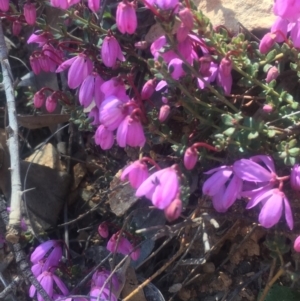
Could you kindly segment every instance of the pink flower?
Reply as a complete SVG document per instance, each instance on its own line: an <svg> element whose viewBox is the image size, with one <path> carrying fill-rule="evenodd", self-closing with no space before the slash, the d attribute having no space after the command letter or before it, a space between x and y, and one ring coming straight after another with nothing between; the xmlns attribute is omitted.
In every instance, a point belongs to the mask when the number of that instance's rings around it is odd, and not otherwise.
<svg viewBox="0 0 300 301"><path fill-rule="evenodd" d="M267 104L265 104L264 106L263 104L262 110L267 113L271 113L273 111L273 107L271 105Z"/></svg>
<svg viewBox="0 0 300 301"><path fill-rule="evenodd" d="M286 39L287 35L288 25L289 24L288 20L284 19L280 17L277 17L271 28L271 32L276 34L276 42L282 42Z"/></svg>
<svg viewBox="0 0 300 301"><path fill-rule="evenodd" d="M99 10L100 6L100 0L88 0L88 6L93 12L97 12Z"/></svg>
<svg viewBox="0 0 300 301"><path fill-rule="evenodd" d="M39 245L34 251L31 255L30 259L32 263L36 264L37 263L41 260L45 258L46 254L49 254L44 263L44 269L46 270L50 267L59 265L58 264L58 263L62 256L62 249L58 241L54 240L49 240Z"/></svg>
<svg viewBox="0 0 300 301"><path fill-rule="evenodd" d="M297 165L294 165L291 171L290 179L290 183L293 190L298 191L300 191L300 168L299 164L295 164Z"/></svg>
<svg viewBox="0 0 300 301"><path fill-rule="evenodd" d="M176 38L178 42L183 42L187 37L189 33L189 29L182 23L181 24L178 28L176 32Z"/></svg>
<svg viewBox="0 0 300 301"><path fill-rule="evenodd" d="M68 0L50 0L51 5L54 7L60 8L64 10L65 10L72 6L73 5L77 4L80 0L70 0L72 1Z"/></svg>
<svg viewBox="0 0 300 301"><path fill-rule="evenodd" d="M92 120L91 123L93 125L98 126L100 124L99 117L99 109L97 107L93 107L89 113L88 116L88 118Z"/></svg>
<svg viewBox="0 0 300 301"><path fill-rule="evenodd" d="M120 253L124 255L128 255L132 250L133 248L131 243L124 237L120 237L118 245L117 245L119 234L120 233L116 233L112 235L107 244L107 250L113 253Z"/></svg>
<svg viewBox="0 0 300 301"><path fill-rule="evenodd" d="M44 262L45 261L41 260L39 261L31 267L31 270L34 276L37 277L44 271Z"/></svg>
<svg viewBox="0 0 300 301"><path fill-rule="evenodd" d="M104 82L102 78L95 72L91 73L93 74L87 76L83 82L79 90L79 101L81 105L85 108L87 108L92 102L94 99L97 106L100 106L104 98L104 94L102 92L100 88L103 82Z"/></svg>
<svg viewBox="0 0 300 301"><path fill-rule="evenodd" d="M218 85L223 87L225 94L228 95L231 93L232 81L232 77L231 73L232 67L232 63L230 59L224 58L223 58L220 63L218 71L217 80Z"/></svg>
<svg viewBox="0 0 300 301"><path fill-rule="evenodd" d="M100 270L102 271L97 271L93 274L92 278L92 282L91 287L96 287L94 286L101 288L104 284L106 280L110 275L110 272L106 270ZM112 279L112 287L113 291L118 291L120 284L118 280L118 278L116 274L114 274L111 279ZM108 285L109 287L109 282Z"/></svg>
<svg viewBox="0 0 300 301"><path fill-rule="evenodd" d="M294 249L296 252L300 252L300 236L299 236L295 239L294 244Z"/></svg>
<svg viewBox="0 0 300 301"><path fill-rule="evenodd" d="M190 9L186 7L186 8L183 9L179 11L178 15L181 21L184 25L184 26L188 28L188 30L192 30L194 25L194 22L193 15Z"/></svg>
<svg viewBox="0 0 300 301"><path fill-rule="evenodd" d="M187 170L192 170L195 166L198 160L198 153L196 149L192 147L190 147L186 149L184 156L184 165Z"/></svg>
<svg viewBox="0 0 300 301"><path fill-rule="evenodd" d="M276 2L274 4L273 10L275 15L276 15L289 20L290 21L292 21L298 19L300 16L300 4L298 0L276 0Z"/></svg>
<svg viewBox="0 0 300 301"><path fill-rule="evenodd" d="M13 20L12 27L12 31L13 35L18 36L19 36L20 33L22 29L22 23L20 21L16 20L14 22Z"/></svg>
<svg viewBox="0 0 300 301"><path fill-rule="evenodd" d="M268 188L264 188L258 193L253 196L248 203L246 208L248 209L252 208L261 202L263 205L261 211L259 215L259 221L262 226L266 228L270 228L279 222L283 209L283 203L285 208L285 218L289 228L291 231L293 228L293 218L291 210L290 205L287 198L283 192L276 188L272 189Z"/></svg>
<svg viewBox="0 0 300 301"><path fill-rule="evenodd" d="M81 53L77 56L72 58L64 62L60 65L56 71L57 72L61 72L70 67L68 75L68 84L71 89L75 89L83 82L86 77L92 73L93 68L93 64L89 57L83 53Z"/></svg>
<svg viewBox="0 0 300 301"><path fill-rule="evenodd" d="M134 249L136 250L132 252L130 256L132 260L134 260L135 261L139 259L141 251L140 248L136 248L138 249Z"/></svg>
<svg viewBox="0 0 300 301"><path fill-rule="evenodd" d="M125 61L125 58L121 50L121 48L117 40L114 36L106 36L103 41L102 47L101 50L101 57L103 62L106 67L111 67L115 66L117 58L121 61Z"/></svg>
<svg viewBox="0 0 300 301"><path fill-rule="evenodd" d="M107 238L109 234L109 232L108 227L106 222L101 223L98 227L98 231L99 235L103 238Z"/></svg>
<svg viewBox="0 0 300 301"><path fill-rule="evenodd" d="M163 53L160 52L165 45L167 44L167 40L165 36L162 36L157 39L151 44L150 50L155 60L157 60L159 56L163 57L163 58L167 63L171 61L173 58L177 58L178 57L175 53L175 52L171 50Z"/></svg>
<svg viewBox="0 0 300 301"><path fill-rule="evenodd" d="M117 297L107 288L102 289L101 287L96 287L96 286L92 288L90 292L90 299L88 300L93 300L106 301L108 300L113 301L117 301ZM101 295L99 297L100 291L102 291Z"/></svg>
<svg viewBox="0 0 300 301"><path fill-rule="evenodd" d="M95 143L100 146L103 150L107 150L111 148L113 146L114 142L114 137L113 132L107 129L104 125L100 125L97 129L95 135Z"/></svg>
<svg viewBox="0 0 300 301"><path fill-rule="evenodd" d="M33 103L35 108L41 108L43 105L46 98L44 93L40 91L39 91L34 94Z"/></svg>
<svg viewBox="0 0 300 301"><path fill-rule="evenodd" d="M44 56L48 59L48 62L47 62L49 66L48 68L50 72L55 72L57 65L59 65L62 63L63 59L63 55L62 51L59 50L54 48L53 46L49 44L45 44L44 46L43 44L42 52Z"/></svg>
<svg viewBox="0 0 300 301"><path fill-rule="evenodd" d="M300 24L299 20L297 20L290 33L290 37L293 42L294 47L296 48L300 48Z"/></svg>
<svg viewBox="0 0 300 301"><path fill-rule="evenodd" d="M124 181L127 177L133 189L138 189L139 186L147 179L148 175L148 170L147 166L143 161L139 160L137 160L128 166L124 169L121 175L121 181Z"/></svg>
<svg viewBox="0 0 300 301"><path fill-rule="evenodd" d="M0 0L0 10L4 12L8 11L9 9L9 0Z"/></svg>
<svg viewBox="0 0 300 301"><path fill-rule="evenodd" d="M179 183L177 175L175 170L173 167L169 167L158 171L154 173L143 182L139 187L136 192L136 196L139 197L145 196L149 199L151 199L154 206L160 209L164 209L169 206L175 197L178 192L179 188Z"/></svg>
<svg viewBox="0 0 300 301"><path fill-rule="evenodd" d="M30 25L34 25L36 21L36 9L34 4L30 3L27 2L24 6L24 15L26 22Z"/></svg>
<svg viewBox="0 0 300 301"><path fill-rule="evenodd" d="M153 94L155 90L155 80L151 79L147 81L144 85L141 92L141 99L144 100L149 99Z"/></svg>
<svg viewBox="0 0 300 301"><path fill-rule="evenodd" d="M105 82L101 85L101 90L104 94L106 99L107 98L112 95L116 97L120 100L120 101L125 102L129 101L129 97L126 94L126 88L124 83L123 80L117 77L114 77L109 80Z"/></svg>
<svg viewBox="0 0 300 301"><path fill-rule="evenodd" d="M172 10L178 6L179 4L179 0L155 0L156 4L160 9L165 10Z"/></svg>
<svg viewBox="0 0 300 301"><path fill-rule="evenodd" d="M270 68L269 69L267 73L266 80L267 84L268 83L277 78L279 74L278 68L274 66Z"/></svg>
<svg viewBox="0 0 300 301"><path fill-rule="evenodd" d="M203 74L203 79L207 82L209 83L214 82L218 74L218 66L216 63L212 62L210 62L209 67L210 68L206 69L208 64L201 62L201 58L200 60L201 64L200 72L202 76ZM205 84L203 80L199 78L197 78L198 85L200 89L204 89L205 88Z"/></svg>
<svg viewBox="0 0 300 301"><path fill-rule="evenodd" d="M125 118L124 107L124 103L118 99L118 98L113 95L105 99L101 104L99 110L99 119L100 121L107 129L108 130L112 131L119 127L119 126L124 119Z"/></svg>
<svg viewBox="0 0 300 301"><path fill-rule="evenodd" d="M160 122L164 122L168 117L170 113L170 109L171 110L169 105L162 105L160 109L158 118Z"/></svg>
<svg viewBox="0 0 300 301"><path fill-rule="evenodd" d="M124 147L127 145L133 147L143 147L146 141L146 140L141 122L139 121L137 117L132 117L128 114L123 121L119 124L117 131L116 139L118 144L120 147Z"/></svg>
<svg viewBox="0 0 300 301"><path fill-rule="evenodd" d="M259 49L259 51L263 54L265 54L269 52L269 51L275 43L276 41L277 34L273 33L268 33L264 35L260 42Z"/></svg>
<svg viewBox="0 0 300 301"><path fill-rule="evenodd" d="M45 106L47 111L47 112L51 113L54 112L57 106L57 102L58 102L56 95L56 92L53 92L51 95L46 98Z"/></svg>
<svg viewBox="0 0 300 301"><path fill-rule="evenodd" d="M35 72L33 73L37 75L41 72L41 68L39 60L36 56L32 56L32 54L29 58L31 67L33 72Z"/></svg>
<svg viewBox="0 0 300 301"><path fill-rule="evenodd" d="M183 60L182 62L182 60L178 58L173 58L169 63L168 68L169 72L171 75L173 79L177 80L181 77L185 75L185 73L182 67Z"/></svg>
<svg viewBox="0 0 300 301"><path fill-rule="evenodd" d="M54 282L58 288L63 295L67 295L69 293L68 290L62 280L54 274L50 272L46 271L45 271L37 277L37 279L40 283L51 299L53 297L54 291ZM32 298L36 295L36 289L32 284L29 290L29 296ZM44 300L41 295L37 292L37 297L38 301L44 301Z"/></svg>
<svg viewBox="0 0 300 301"><path fill-rule="evenodd" d="M37 43L39 47L42 47L46 42L47 44L48 39L46 34L40 34L38 35L34 33L28 38L27 42L28 44L33 43Z"/></svg>
<svg viewBox="0 0 300 301"><path fill-rule="evenodd" d="M182 202L179 198L175 198L168 207L165 208L164 211L165 216L168 221L171 222L177 219L180 215L182 211Z"/></svg>
<svg viewBox="0 0 300 301"><path fill-rule="evenodd" d="M129 34L133 34L135 31L137 27L137 18L134 6L134 4L126 1L123 1L118 4L116 14L116 21L117 27L122 34L128 33Z"/></svg>
<svg viewBox="0 0 300 301"><path fill-rule="evenodd" d="M213 205L216 211L221 212L226 212L230 206L234 203L239 196L241 192L242 188L242 180L238 176L234 175L231 167L225 166L220 166L222 167L215 168L205 173L208 174L214 174L210 178L205 181L202 188L203 193L212 197Z"/></svg>

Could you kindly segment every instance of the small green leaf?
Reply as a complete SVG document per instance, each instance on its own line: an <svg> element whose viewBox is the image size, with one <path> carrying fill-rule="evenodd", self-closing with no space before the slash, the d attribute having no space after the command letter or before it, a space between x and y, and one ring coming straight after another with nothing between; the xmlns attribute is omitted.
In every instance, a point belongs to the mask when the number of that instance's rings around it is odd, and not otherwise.
<svg viewBox="0 0 300 301"><path fill-rule="evenodd" d="M271 138L275 136L276 135L276 131L274 130L268 130L267 134L269 138Z"/></svg>
<svg viewBox="0 0 300 301"><path fill-rule="evenodd" d="M288 166L291 166L295 165L296 161L296 158L289 156L288 156L284 159L284 163Z"/></svg>
<svg viewBox="0 0 300 301"><path fill-rule="evenodd" d="M275 59L277 52L275 49L273 50L268 53L266 57L266 61L269 62Z"/></svg>
<svg viewBox="0 0 300 301"><path fill-rule="evenodd" d="M289 141L288 144L289 148L291 148L295 147L297 143L297 139L293 139Z"/></svg>
<svg viewBox="0 0 300 301"><path fill-rule="evenodd" d="M229 128L222 133L227 136L232 136L234 133L236 129L237 128L231 127Z"/></svg>
<svg viewBox="0 0 300 301"><path fill-rule="evenodd" d="M226 125L231 126L234 124L234 120L235 120L231 115L227 114L222 114L221 118L223 123Z"/></svg>
<svg viewBox="0 0 300 301"><path fill-rule="evenodd" d="M248 139L251 140L256 138L260 135L259 134L257 131L253 131L248 134Z"/></svg>
<svg viewBox="0 0 300 301"><path fill-rule="evenodd" d="M291 70L296 71L297 71L298 67L298 65L294 63L290 63L290 66Z"/></svg>
<svg viewBox="0 0 300 301"><path fill-rule="evenodd" d="M300 153L300 148L295 147L290 149L289 148L288 152L290 156L295 157L299 155Z"/></svg>

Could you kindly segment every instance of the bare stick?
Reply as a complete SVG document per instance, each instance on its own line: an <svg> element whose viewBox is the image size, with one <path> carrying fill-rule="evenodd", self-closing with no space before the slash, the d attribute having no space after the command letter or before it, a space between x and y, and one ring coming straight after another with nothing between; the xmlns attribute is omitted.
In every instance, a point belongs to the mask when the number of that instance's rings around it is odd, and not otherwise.
<svg viewBox="0 0 300 301"><path fill-rule="evenodd" d="M7 241L13 243L17 243L19 239L21 212L21 190L20 167L18 135L18 128L13 83L13 79L11 70L8 59L8 53L4 37L2 25L2 21L0 19L0 57L3 76L3 83L6 95L9 123L7 130L9 138L8 139L8 143L10 155L11 173L11 211L9 215L9 222L6 237Z"/></svg>

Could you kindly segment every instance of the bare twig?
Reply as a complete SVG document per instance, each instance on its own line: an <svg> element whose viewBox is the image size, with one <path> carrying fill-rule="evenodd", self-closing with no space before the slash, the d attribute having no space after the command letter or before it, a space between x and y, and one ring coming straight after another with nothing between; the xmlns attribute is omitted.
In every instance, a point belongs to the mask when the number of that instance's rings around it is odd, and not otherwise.
<svg viewBox="0 0 300 301"><path fill-rule="evenodd" d="M17 288L20 283L22 279L18 276L8 285L6 285L5 289L1 292L0 293L0 300L4 300L4 298L11 294L13 290ZM13 296L13 300L17 300L15 296Z"/></svg>
<svg viewBox="0 0 300 301"><path fill-rule="evenodd" d="M9 215L8 232L7 230L6 239L12 243L17 243L19 239L20 224L21 218L21 189L20 166L19 152L18 133L18 128L13 83L13 78L8 59L8 53L5 41L2 25L2 21L0 19L0 56L3 78L3 82L5 90L9 120L9 125L7 129L8 135L9 136L8 143L10 155L11 173L11 211Z"/></svg>

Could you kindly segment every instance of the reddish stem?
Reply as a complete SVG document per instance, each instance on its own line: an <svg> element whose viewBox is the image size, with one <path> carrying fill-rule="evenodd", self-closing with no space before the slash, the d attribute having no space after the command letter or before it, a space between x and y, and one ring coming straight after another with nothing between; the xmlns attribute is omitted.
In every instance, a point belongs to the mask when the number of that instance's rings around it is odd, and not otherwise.
<svg viewBox="0 0 300 301"><path fill-rule="evenodd" d="M192 149L196 149L202 147L206 148L206 149L214 151L219 151L216 148L204 142L198 142L194 143L191 147Z"/></svg>
<svg viewBox="0 0 300 301"><path fill-rule="evenodd" d="M160 166L152 159L148 157L144 157L139 161L143 162L148 163L154 166L157 170L161 170Z"/></svg>

